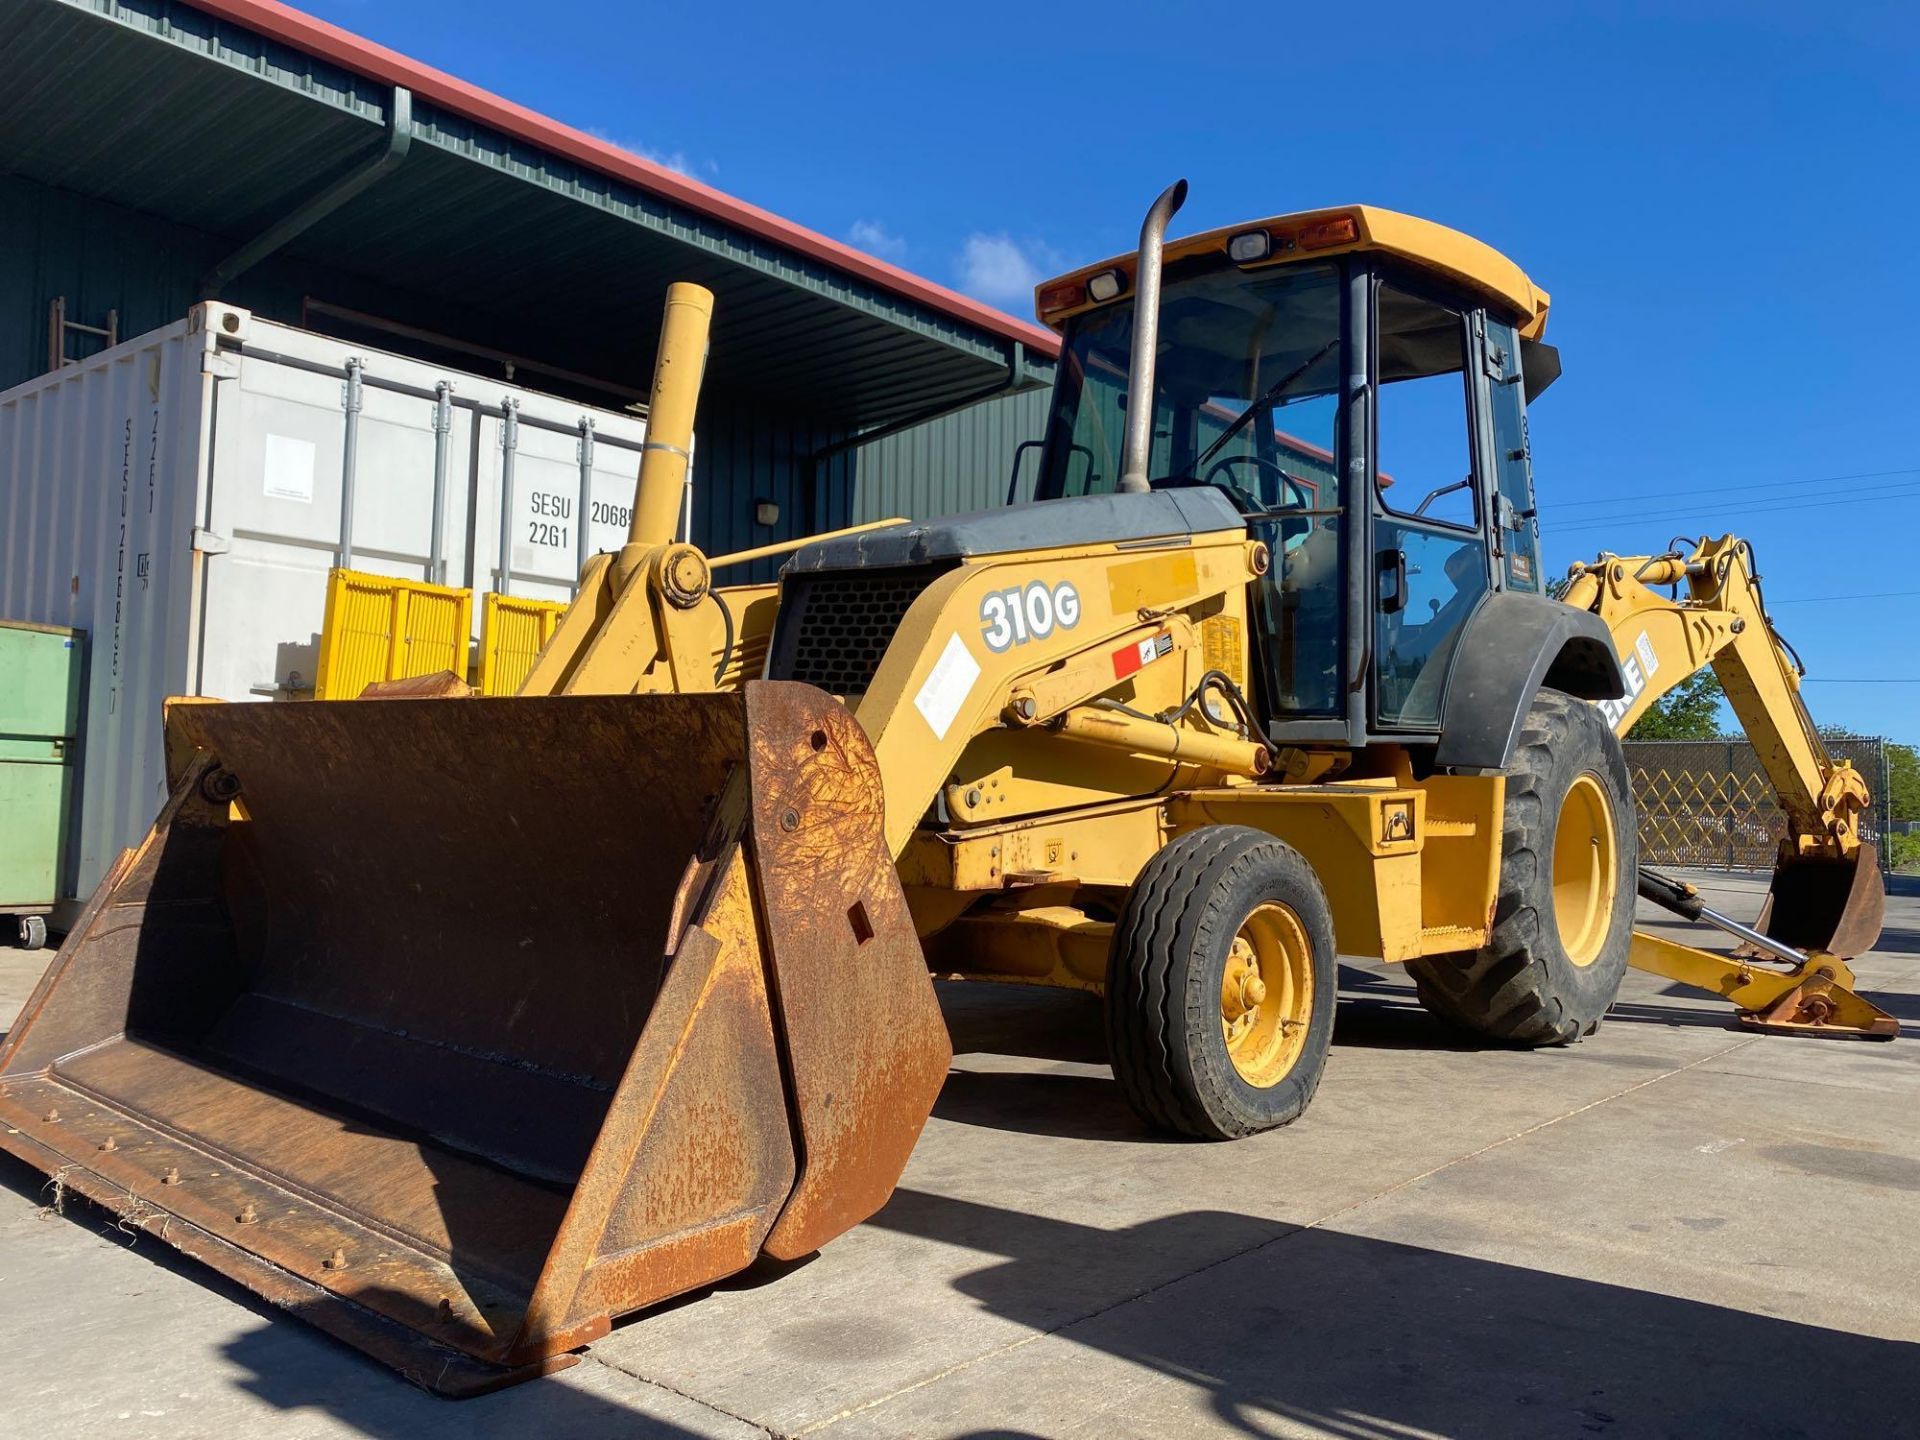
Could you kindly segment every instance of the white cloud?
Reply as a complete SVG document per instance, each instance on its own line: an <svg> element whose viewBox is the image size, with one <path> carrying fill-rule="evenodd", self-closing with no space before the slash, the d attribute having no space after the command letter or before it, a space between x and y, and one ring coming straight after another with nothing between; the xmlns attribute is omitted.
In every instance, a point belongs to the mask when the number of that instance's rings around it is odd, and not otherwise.
<svg viewBox="0 0 1920 1440"><path fill-rule="evenodd" d="M851 244L879 258L897 262L903 260L908 248L905 239L889 231L883 223L859 218L849 229L847 238Z"/></svg>
<svg viewBox="0 0 1920 1440"><path fill-rule="evenodd" d="M1025 311L1031 306L1033 289L1057 261L1052 249L1038 242L1018 242L1006 233L989 234L977 232L967 237L959 261L960 289L993 305Z"/></svg>
<svg viewBox="0 0 1920 1440"><path fill-rule="evenodd" d="M678 150L667 152L655 151L639 145L628 145L623 147L651 162L690 177L694 174L694 163L684 151Z"/></svg>
<svg viewBox="0 0 1920 1440"><path fill-rule="evenodd" d="M585 133L648 161L691 178L710 177L717 175L719 170L717 163L710 159L698 159L679 149L667 151L659 150L637 141L619 138L598 127L587 127Z"/></svg>

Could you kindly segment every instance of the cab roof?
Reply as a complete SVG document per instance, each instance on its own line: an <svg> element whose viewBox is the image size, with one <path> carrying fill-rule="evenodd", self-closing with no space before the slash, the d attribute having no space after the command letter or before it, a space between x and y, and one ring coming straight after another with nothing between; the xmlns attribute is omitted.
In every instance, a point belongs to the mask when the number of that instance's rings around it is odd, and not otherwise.
<svg viewBox="0 0 1920 1440"><path fill-rule="evenodd" d="M1163 254L1168 263L1213 253L1225 256L1230 239L1263 231L1271 238L1267 257L1242 263L1241 269L1253 270L1351 252L1370 251L1387 253L1443 280L1464 285L1530 339L1542 338L1549 309L1549 297L1512 261L1483 242L1434 222L1371 205L1349 205L1285 215L1228 226L1166 242ZM1130 253L1076 270L1036 287L1036 311L1042 322L1059 331L1070 317L1103 304L1088 298L1087 280L1106 271L1118 271L1123 280L1119 295L1131 293L1137 256Z"/></svg>

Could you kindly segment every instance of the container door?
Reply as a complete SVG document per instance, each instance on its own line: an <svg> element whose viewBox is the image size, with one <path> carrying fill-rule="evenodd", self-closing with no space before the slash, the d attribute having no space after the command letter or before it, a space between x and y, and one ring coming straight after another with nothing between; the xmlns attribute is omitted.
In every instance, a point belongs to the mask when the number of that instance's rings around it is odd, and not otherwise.
<svg viewBox="0 0 1920 1440"><path fill-rule="evenodd" d="M429 579L435 475L435 401L243 354L237 358L238 377L219 386L208 508L214 547L225 547L205 558L197 693L228 700L308 698L313 690L328 575L349 539L352 570L419 581ZM456 420L448 434L443 541L450 576L460 576L471 429ZM352 514L342 507L350 413L353 424Z"/></svg>
<svg viewBox="0 0 1920 1440"><path fill-rule="evenodd" d="M507 540L512 566L504 592L521 598L561 602L571 600L582 563L596 553L618 550L627 540L639 464L639 441L636 435L583 434L577 417L564 414L555 402L543 401L536 412L531 404L520 405L510 422L494 407L482 426L482 482L475 550L486 558L471 577L476 593L502 590L499 571L501 495L509 483Z"/></svg>

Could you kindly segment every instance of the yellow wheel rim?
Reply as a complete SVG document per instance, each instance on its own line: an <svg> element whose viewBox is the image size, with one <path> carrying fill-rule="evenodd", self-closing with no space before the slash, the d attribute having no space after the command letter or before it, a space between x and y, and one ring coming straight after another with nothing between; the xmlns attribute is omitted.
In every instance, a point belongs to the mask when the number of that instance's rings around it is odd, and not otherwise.
<svg viewBox="0 0 1920 1440"><path fill-rule="evenodd" d="M1261 905L1246 918L1232 942L1222 977L1221 1004L1223 1034L1230 1059L1241 1078L1256 1088L1270 1088L1288 1075L1304 1049L1315 998L1311 945L1301 921L1292 909L1276 902Z"/></svg>
<svg viewBox="0 0 1920 1440"><path fill-rule="evenodd" d="M1566 795L1555 830L1552 869L1554 913L1563 950L1575 965L1584 967L1595 961L1607 939L1618 882L1616 845L1611 807L1604 788L1596 776L1587 772L1576 779Z"/></svg>

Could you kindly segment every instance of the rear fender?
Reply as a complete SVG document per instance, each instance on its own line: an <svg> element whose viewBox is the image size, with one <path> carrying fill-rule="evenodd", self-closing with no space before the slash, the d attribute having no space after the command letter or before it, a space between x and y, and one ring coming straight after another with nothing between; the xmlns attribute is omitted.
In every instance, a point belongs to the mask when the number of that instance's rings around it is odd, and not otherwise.
<svg viewBox="0 0 1920 1440"><path fill-rule="evenodd" d="M1455 654L1443 709L1441 735L1434 757L1436 767L1444 771L1493 773L1503 770L1511 760L1524 719L1536 693L1545 686L1594 702L1624 697L1627 687L1607 626L1596 616L1548 597L1508 591L1489 594L1469 618Z"/></svg>

